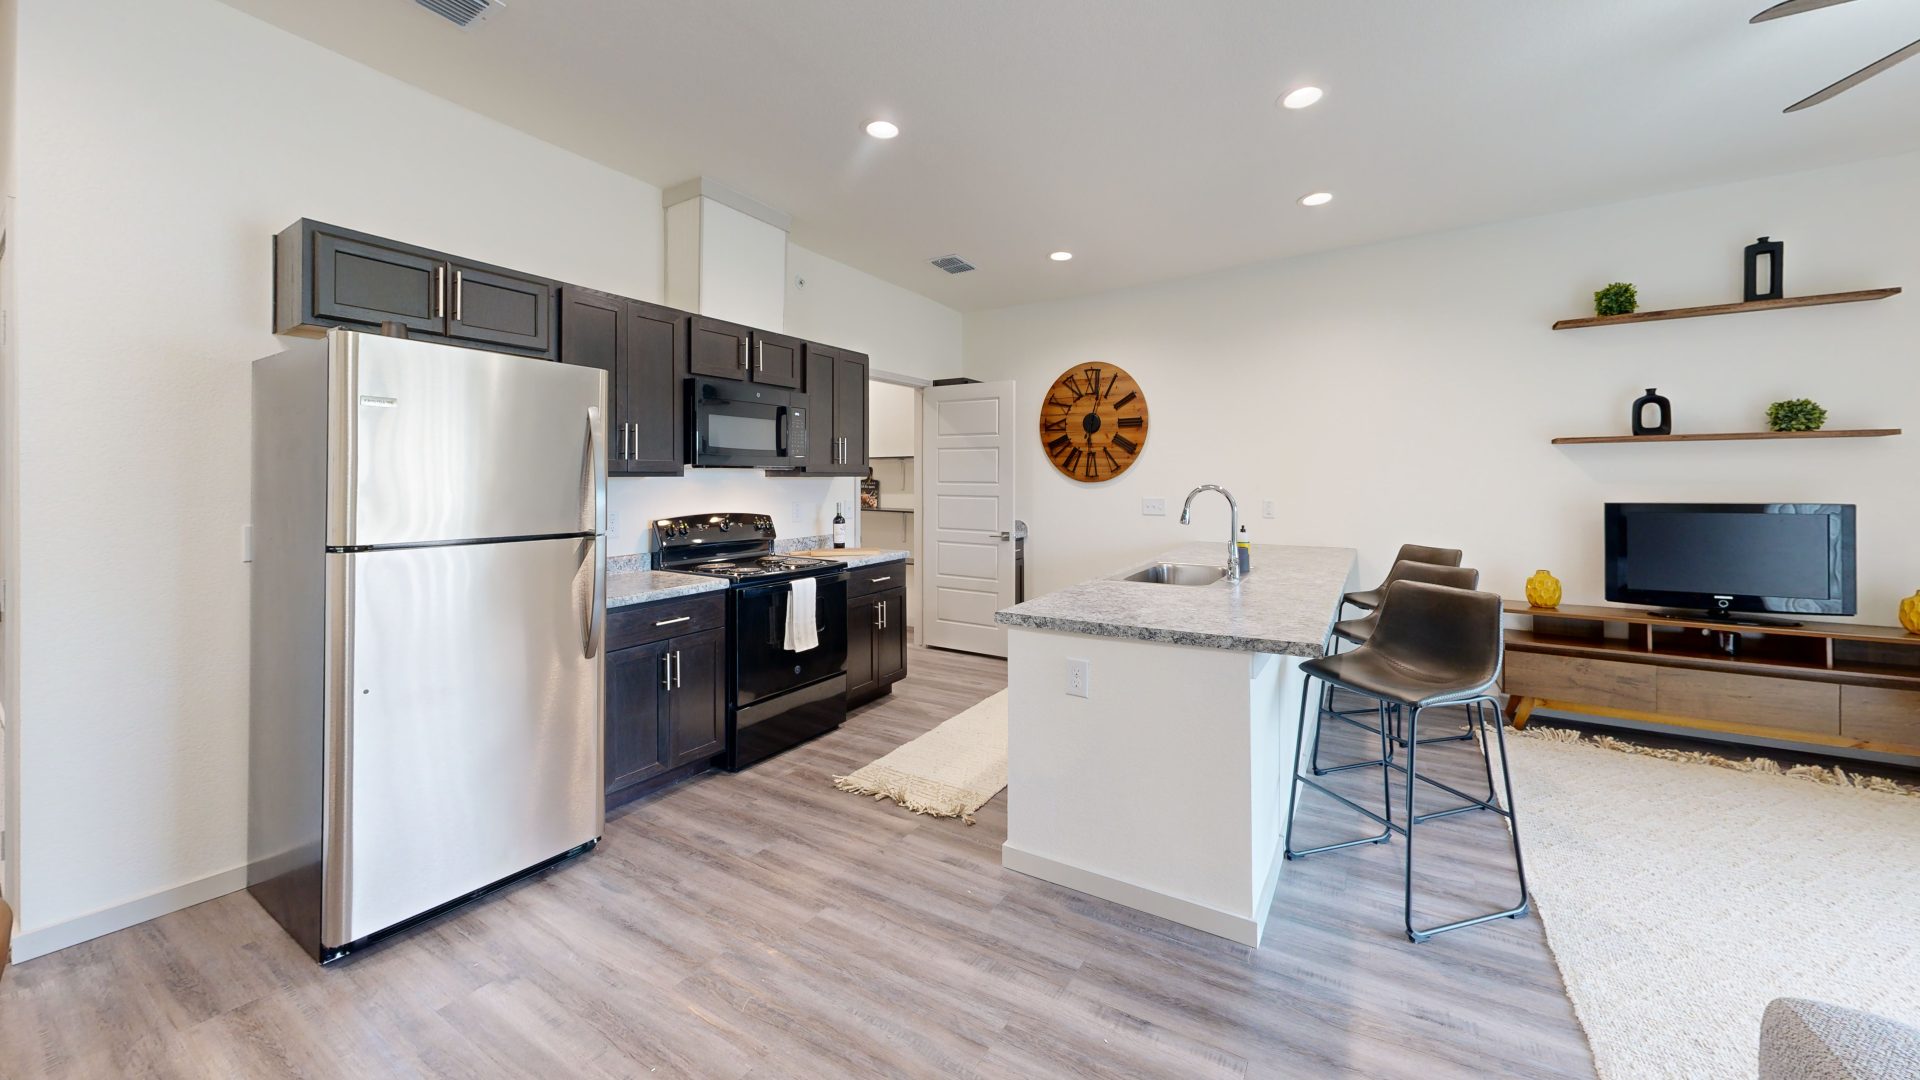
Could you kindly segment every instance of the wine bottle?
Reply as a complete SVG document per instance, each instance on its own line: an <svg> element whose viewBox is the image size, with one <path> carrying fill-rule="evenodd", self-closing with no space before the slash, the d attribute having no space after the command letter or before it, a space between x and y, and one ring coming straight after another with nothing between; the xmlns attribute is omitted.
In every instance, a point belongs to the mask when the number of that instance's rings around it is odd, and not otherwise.
<svg viewBox="0 0 1920 1080"><path fill-rule="evenodd" d="M842 510L842 504L837 502L835 515L832 521L832 546L836 549L844 549L847 545L847 523Z"/></svg>

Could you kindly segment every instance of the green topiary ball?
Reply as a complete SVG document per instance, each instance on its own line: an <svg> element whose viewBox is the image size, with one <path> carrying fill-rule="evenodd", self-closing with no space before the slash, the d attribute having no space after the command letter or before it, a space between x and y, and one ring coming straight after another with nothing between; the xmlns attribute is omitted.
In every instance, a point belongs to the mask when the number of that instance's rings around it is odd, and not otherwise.
<svg viewBox="0 0 1920 1080"><path fill-rule="evenodd" d="M1827 418L1827 411L1815 402L1807 399L1793 399L1772 403L1767 410L1767 417L1770 430L1777 432L1803 432L1821 430Z"/></svg>
<svg viewBox="0 0 1920 1080"><path fill-rule="evenodd" d="M1608 285L1594 294L1596 316L1613 316L1631 313L1637 310L1638 304L1635 286L1629 283L1617 282Z"/></svg>

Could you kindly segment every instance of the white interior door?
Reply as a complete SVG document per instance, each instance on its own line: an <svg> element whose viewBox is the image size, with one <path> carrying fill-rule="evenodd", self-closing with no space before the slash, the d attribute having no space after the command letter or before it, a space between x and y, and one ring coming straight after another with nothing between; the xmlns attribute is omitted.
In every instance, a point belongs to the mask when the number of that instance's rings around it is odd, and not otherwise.
<svg viewBox="0 0 1920 1080"><path fill-rule="evenodd" d="M1005 657L1006 629L994 623L994 612L1014 603L1014 385L1013 381L928 387L922 393L922 428L924 549L921 555L922 618L917 629L925 645Z"/></svg>

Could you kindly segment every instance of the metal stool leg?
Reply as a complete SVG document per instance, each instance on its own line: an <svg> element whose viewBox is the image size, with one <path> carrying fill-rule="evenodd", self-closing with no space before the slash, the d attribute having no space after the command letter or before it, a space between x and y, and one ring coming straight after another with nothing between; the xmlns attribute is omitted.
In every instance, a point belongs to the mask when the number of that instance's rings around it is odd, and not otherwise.
<svg viewBox="0 0 1920 1080"><path fill-rule="evenodd" d="M1505 754L1503 730L1496 724L1495 738L1500 749L1505 800L1504 807L1493 803L1490 759L1485 763L1490 791L1488 801L1481 802L1451 787L1418 775L1415 766L1416 748L1426 741L1418 738L1418 719L1423 710L1411 709L1408 718L1408 747L1406 777L1407 852L1405 866L1404 891L1406 933L1411 941L1419 943L1439 934L1501 918L1518 918L1528 913L1530 902L1526 887L1513 803L1510 771ZM1512 907L1424 929L1415 928L1413 921L1414 830L1423 821L1476 809L1486 809L1499 814L1506 819L1520 890L1519 901ZM1425 814L1418 814L1415 807L1417 780L1469 800L1467 805ZM1465 704L1473 708L1468 715L1479 723L1483 758L1493 750L1485 740L1486 715L1483 706L1492 700L1483 696Z"/></svg>
<svg viewBox="0 0 1920 1080"><path fill-rule="evenodd" d="M1303 774L1300 767L1300 754L1297 745L1293 765L1287 823L1283 846L1284 857L1289 860L1329 851L1366 844L1387 843L1395 831L1403 831L1390 820L1391 810L1390 801L1383 802L1382 813L1377 814ZM1294 824L1297 819L1299 799L1303 785L1324 794L1382 825L1382 833L1305 849L1296 849L1292 842ZM1358 763L1383 767L1383 796L1390 799L1391 775L1387 767L1386 721L1383 702L1380 719L1381 761ZM1297 743L1304 738L1310 686L1303 686ZM1316 716L1316 727L1322 717Z"/></svg>

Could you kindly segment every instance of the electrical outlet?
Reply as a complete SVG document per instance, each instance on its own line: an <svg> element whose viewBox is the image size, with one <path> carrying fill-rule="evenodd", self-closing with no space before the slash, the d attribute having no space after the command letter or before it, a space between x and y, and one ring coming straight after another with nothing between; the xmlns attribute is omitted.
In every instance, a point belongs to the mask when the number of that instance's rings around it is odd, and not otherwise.
<svg viewBox="0 0 1920 1080"><path fill-rule="evenodd" d="M242 550L241 557L243 563L251 563L253 559L253 529L251 524L242 524Z"/></svg>
<svg viewBox="0 0 1920 1080"><path fill-rule="evenodd" d="M1067 662L1067 672L1066 695L1087 698L1090 694L1090 666L1088 660L1069 658Z"/></svg>
<svg viewBox="0 0 1920 1080"><path fill-rule="evenodd" d="M1141 502L1141 513L1145 516L1166 516L1166 502L1164 498L1143 498Z"/></svg>
<svg viewBox="0 0 1920 1080"><path fill-rule="evenodd" d="M618 517L615 511L609 509L606 516L607 520L606 531L610 535L618 532Z"/></svg>
<svg viewBox="0 0 1920 1080"><path fill-rule="evenodd" d="M802 531L813 528L814 522L805 517L802 504L796 501L791 504L791 518L796 527L803 527Z"/></svg>
<svg viewBox="0 0 1920 1080"><path fill-rule="evenodd" d="M1266 519L1272 519L1276 518L1276 508L1274 500L1266 500L1262 502L1262 516Z"/></svg>

